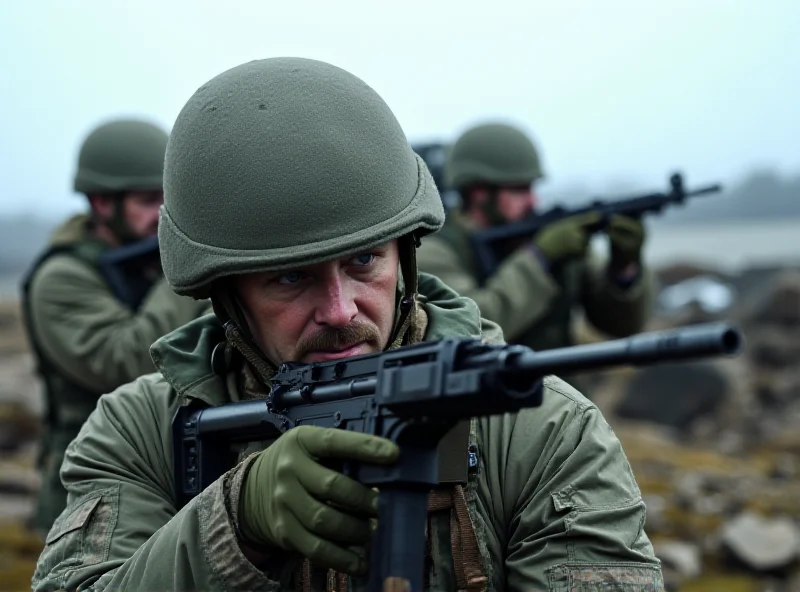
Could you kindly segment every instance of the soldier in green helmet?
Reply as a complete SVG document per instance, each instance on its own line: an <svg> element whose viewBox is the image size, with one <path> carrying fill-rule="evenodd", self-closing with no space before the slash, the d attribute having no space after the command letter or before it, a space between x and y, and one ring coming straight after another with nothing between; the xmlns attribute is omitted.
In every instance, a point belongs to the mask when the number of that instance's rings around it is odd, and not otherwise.
<svg viewBox="0 0 800 592"><path fill-rule="evenodd" d="M67 493L60 481L59 471L67 445L74 438L102 394L154 370L148 347L159 337L197 317L201 311L200 302L174 294L156 264L135 271L135 280L146 296L136 310L119 300L99 271L99 260L112 249L157 235L159 206L163 203L163 161L169 134L149 122L124 119L109 121L95 128L85 139L80 149L73 188L87 197L90 212L70 217L54 231L49 244L32 266L23 283L23 304L28 332L44 389L46 411L39 463L43 476L34 519L34 528L45 535L66 504Z"/></svg>
<svg viewBox="0 0 800 592"><path fill-rule="evenodd" d="M416 271L416 245L445 222L440 196L425 164L411 149L393 112L366 83L340 68L319 61L297 58L272 58L234 66L200 87L182 109L172 130L166 156L164 201L159 230L165 274L177 294L211 299L215 313L191 322L155 342L150 351L158 371L105 395L68 450L61 477L69 493L68 505L50 532L33 577L33 590L360 590L366 581L364 554L380 494L326 466L328 457L389 465L400 453L392 441L346 430L301 425L272 440L235 448L228 472L180 508L173 479L172 419L180 405L214 406L267 396L271 378L279 363L337 359L452 336L479 336L488 342L503 342L499 326L481 318L474 302L455 293L435 277ZM461 452L473 445L479 461L464 485L441 485L429 499L427 589L485 591L663 589L660 565L643 528L646 508L619 442L595 406L557 377L547 377L541 408L472 421L455 444Z"/></svg>
<svg viewBox="0 0 800 592"><path fill-rule="evenodd" d="M653 280L641 257L646 232L640 221L624 216L613 216L606 231L611 255L605 262L589 252L590 234L587 229L600 220L597 214L575 216L545 227L534 237L508 249L502 262L491 276L480 282L475 256L469 237L475 231L520 220L536 209L535 184L544 177L539 155L532 141L523 131L509 124L490 122L471 127L458 138L450 151L445 170L446 185L458 191L461 197L461 209L450 211L443 229L424 241L417 255L419 270L435 275L461 295L469 297L477 303L483 316L500 324L507 340L537 349L572 346L575 312L583 309L587 322L610 337L625 337L642 330L649 314L653 292Z"/></svg>

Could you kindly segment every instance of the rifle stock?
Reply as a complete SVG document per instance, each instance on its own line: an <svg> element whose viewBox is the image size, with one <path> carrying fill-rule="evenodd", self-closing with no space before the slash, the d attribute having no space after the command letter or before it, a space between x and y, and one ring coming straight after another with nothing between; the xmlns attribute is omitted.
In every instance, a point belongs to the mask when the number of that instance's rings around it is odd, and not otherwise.
<svg viewBox="0 0 800 592"><path fill-rule="evenodd" d="M389 438L399 445L401 452L397 463L389 467L345 463L341 471L368 486L380 488L378 526L372 540L369 590L377 592L390 583L402 583L406 591L422 590L427 495L437 484L437 445L457 421L536 407L542 403L542 378L563 371L581 371L625 365L648 365L662 362L739 353L743 339L737 327L724 323L712 323L668 331L644 333L625 339L537 352L520 345L490 345L473 338L450 338L403 347L382 353L314 364L282 363L272 381L272 391L266 399L241 402L209 408L180 407L173 421L175 487L182 506L232 467L225 451L231 443L269 440L296 426L307 425L353 430Z"/></svg>
<svg viewBox="0 0 800 592"><path fill-rule="evenodd" d="M521 239L531 239L545 226L569 217L590 212L597 212L601 214L601 221L588 230L592 233L600 232L606 227L611 216L617 214L624 215L640 219L643 215L661 213L667 206L683 204L687 198L696 197L721 192L723 187L719 184L710 185L690 191L684 190L683 179L681 173L675 173L669 178L670 190L665 193L652 193L616 201L595 199L587 205L575 208L556 206L539 215L531 215L521 221L492 227L472 233L470 240L476 257L480 282L485 282L496 270L501 260L498 250L504 243Z"/></svg>

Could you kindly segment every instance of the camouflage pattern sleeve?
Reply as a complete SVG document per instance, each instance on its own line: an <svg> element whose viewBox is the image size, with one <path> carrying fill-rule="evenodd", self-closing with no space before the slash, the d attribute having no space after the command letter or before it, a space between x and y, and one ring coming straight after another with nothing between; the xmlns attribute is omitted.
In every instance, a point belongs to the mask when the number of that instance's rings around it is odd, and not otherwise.
<svg viewBox="0 0 800 592"><path fill-rule="evenodd" d="M552 302L559 296L560 289L532 252L521 249L507 258L483 287L478 286L476 279L463 265L457 253L447 244L434 235L425 239L416 254L419 270L439 277L443 282L461 295L473 299L479 307L482 316L499 324L506 339L512 341L535 322L547 314Z"/></svg>
<svg viewBox="0 0 800 592"><path fill-rule="evenodd" d="M163 278L154 286L137 312L133 312L114 297L99 274L84 264L68 256L55 256L45 263L36 274L31 287L31 324L47 356L68 376L87 389L100 393L109 392L118 386L155 370L149 355L149 347L156 339L199 316L208 305L206 301L195 301L190 298L177 296Z"/></svg>
<svg viewBox="0 0 800 592"><path fill-rule="evenodd" d="M587 258L581 295L582 303L587 319L595 328L611 337L620 338L629 336L644 330L651 311L655 289L655 280L651 270L642 264L640 275L630 286L624 287L618 285L608 278L606 262L595 256Z"/></svg>
<svg viewBox="0 0 800 592"><path fill-rule="evenodd" d="M68 504L49 532L32 580L32 591L37 592L60 590L188 590L221 591L280 590L280 585L247 560L237 544L229 500L235 499L248 463L242 463L224 475L179 511L175 510L169 419L176 408L175 397L159 375L151 374L100 398L98 406L68 449L61 474L68 493Z"/></svg>
<svg viewBox="0 0 800 592"><path fill-rule="evenodd" d="M543 406L534 409L478 420L478 444L480 453L479 500L478 512L485 527L486 545L494 557L505 557L505 562L491 567L495 589L522 592L537 590L556 592L628 589L653 592L664 590L660 563L655 557L651 543L644 530L645 508L640 491L619 441L597 408L565 382L554 377L546 377Z"/></svg>

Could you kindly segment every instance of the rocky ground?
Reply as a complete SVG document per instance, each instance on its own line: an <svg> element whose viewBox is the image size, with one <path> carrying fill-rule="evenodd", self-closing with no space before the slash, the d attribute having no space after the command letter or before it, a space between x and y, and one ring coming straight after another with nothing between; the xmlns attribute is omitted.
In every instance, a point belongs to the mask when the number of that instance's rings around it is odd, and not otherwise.
<svg viewBox="0 0 800 592"><path fill-rule="evenodd" d="M711 271L677 266L660 273L664 294L670 286L708 283L682 306L668 311L662 301L649 329L654 330L724 319L735 322L745 334L745 352L736 357L607 372L597 376L599 386L593 396L607 416L624 447L644 495L648 513L646 527L662 562L670 591L800 592L800 341L800 270L751 270L742 276L726 278ZM714 306L714 288L726 287L735 297L727 307ZM586 341L599 336L584 332Z"/></svg>
<svg viewBox="0 0 800 592"><path fill-rule="evenodd" d="M689 266L678 266L660 271L663 296L649 330L721 319L737 322L746 337L745 353L738 357L605 372L589 377L594 388L590 394L602 408L623 443L643 492L648 510L646 527L663 563L669 591L800 592L800 332L800 270L758 269L733 277ZM0 303L0 591L29 589L30 577L42 542L26 528L39 480L34 466L42 405L23 334L16 303ZM582 327L582 340L591 341L603 338Z"/></svg>
<svg viewBox="0 0 800 592"><path fill-rule="evenodd" d="M30 590L30 579L43 542L26 527L32 513L35 493L39 485L39 476L35 469L35 463L42 405L38 384L32 377L31 359L28 353L17 303L4 302L0 304L0 592Z"/></svg>

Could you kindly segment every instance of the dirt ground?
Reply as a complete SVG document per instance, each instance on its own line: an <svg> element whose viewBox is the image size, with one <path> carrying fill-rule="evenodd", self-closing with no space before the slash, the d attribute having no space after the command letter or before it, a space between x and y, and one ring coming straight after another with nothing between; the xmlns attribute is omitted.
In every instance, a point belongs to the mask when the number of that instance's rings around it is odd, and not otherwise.
<svg viewBox="0 0 800 592"><path fill-rule="evenodd" d="M32 512L35 493L39 485L39 475L34 467L40 430L39 418L42 410L42 402L37 382L33 377L33 370L20 317L18 304L14 302L0 302L0 591L30 590L30 578L42 546L40 539L25 527Z"/></svg>

